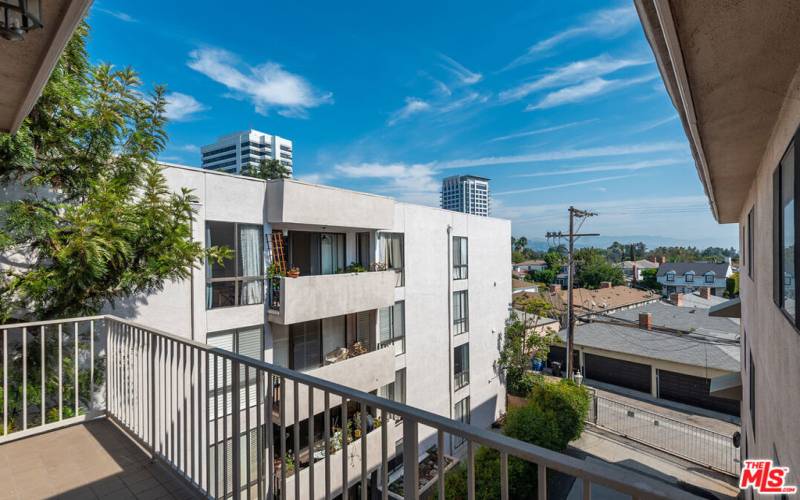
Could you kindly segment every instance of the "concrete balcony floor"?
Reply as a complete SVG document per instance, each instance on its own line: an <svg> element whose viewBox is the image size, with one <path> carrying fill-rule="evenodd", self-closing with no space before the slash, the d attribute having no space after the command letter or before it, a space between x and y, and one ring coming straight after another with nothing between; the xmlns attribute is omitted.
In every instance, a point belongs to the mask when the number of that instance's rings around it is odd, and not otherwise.
<svg viewBox="0 0 800 500"><path fill-rule="evenodd" d="M52 498L95 499L102 498L125 499L179 499L198 498L199 493L191 489L173 473L160 464L152 464L148 455L112 423L104 418L52 431L0 445L0 499L29 499Z"/></svg>

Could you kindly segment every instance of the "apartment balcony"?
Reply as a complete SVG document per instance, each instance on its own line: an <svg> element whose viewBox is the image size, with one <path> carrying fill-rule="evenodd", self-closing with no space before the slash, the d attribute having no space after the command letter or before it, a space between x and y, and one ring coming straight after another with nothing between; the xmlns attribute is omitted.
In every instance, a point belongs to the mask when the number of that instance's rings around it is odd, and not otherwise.
<svg viewBox="0 0 800 500"><path fill-rule="evenodd" d="M331 363L321 367L304 372L310 376L325 380L364 392L371 392L395 380L394 347L390 344L380 347L376 350ZM288 382L285 386L285 394L281 396L279 384L276 388L276 400L274 413L276 422L284 421L287 425L307 419L310 414L317 414L324 411L325 401L325 395L319 391L314 391L313 402L309 400L309 387L298 383L297 393L298 409L296 419L293 405L280 405L281 397L285 401L295 401L295 385ZM329 395L329 407L341 404L341 398L335 395Z"/></svg>
<svg viewBox="0 0 800 500"><path fill-rule="evenodd" d="M290 324L377 309L394 304L397 273L393 270L381 271L304 276L295 278L281 277L272 279L270 289L269 321L279 324Z"/></svg>
<svg viewBox="0 0 800 500"><path fill-rule="evenodd" d="M571 476L583 484L583 498L591 498L595 484L634 498L679 499L697 497L641 474L604 463L588 462L396 402L338 383L270 364L110 316L99 316L40 322L0 325L3 376L1 448L3 495L20 498L52 497L217 498L284 498L333 497L337 487L359 483L366 488L389 491L388 461L395 453L395 441L401 431L404 498L420 499L419 442L434 433L441 451L448 435L463 440L467 454L468 488L474 492L474 454L479 445L499 451L501 496L507 499L509 455L538 465L538 499L548 498L548 469ZM325 426L315 430L313 418L305 426L276 423L272 417L277 380L279 413L299 405L303 396L296 389L291 398L284 391L289 386L306 389L306 403L322 395ZM303 472L302 463L289 467L295 457L303 458L302 433L314 451ZM334 412L344 418L350 431L342 434L337 447ZM448 459L438 450L435 457L426 457L444 471ZM447 494L442 473L435 483L442 499ZM318 443L325 452L317 457ZM219 418L221 413L240 418Z"/></svg>
<svg viewBox="0 0 800 500"><path fill-rule="evenodd" d="M287 474L285 494L281 498L290 499L325 499L328 489L333 497L343 492L342 484L347 480L347 489L361 481L362 464L368 475L380 468L382 461L382 440L393 444L399 437L400 432L394 420L390 419L366 434L366 439L358 438L348 444L346 451L340 448L332 453L326 453L324 447L315 451L313 467L308 464L297 471L292 471L291 475ZM362 463L362 456L367 458Z"/></svg>
<svg viewBox="0 0 800 500"><path fill-rule="evenodd" d="M268 222L275 227L325 227L331 229L388 229L393 228L395 203L391 198L370 194L351 191L328 186L315 185L293 180L284 179L267 182L267 210Z"/></svg>

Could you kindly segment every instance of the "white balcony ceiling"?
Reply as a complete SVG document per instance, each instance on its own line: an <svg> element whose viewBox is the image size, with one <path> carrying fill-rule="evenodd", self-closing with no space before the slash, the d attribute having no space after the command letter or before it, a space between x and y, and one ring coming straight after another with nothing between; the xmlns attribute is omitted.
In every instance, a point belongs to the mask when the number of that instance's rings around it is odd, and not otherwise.
<svg viewBox="0 0 800 500"><path fill-rule="evenodd" d="M37 100L67 42L93 0L47 0L42 2L42 22L45 27L28 32L22 41L10 41L0 38L0 132L16 131Z"/></svg>

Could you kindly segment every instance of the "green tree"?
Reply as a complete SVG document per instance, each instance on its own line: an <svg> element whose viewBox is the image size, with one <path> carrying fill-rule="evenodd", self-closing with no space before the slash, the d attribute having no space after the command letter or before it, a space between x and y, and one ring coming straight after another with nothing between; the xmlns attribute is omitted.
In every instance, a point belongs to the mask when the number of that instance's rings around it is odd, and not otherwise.
<svg viewBox="0 0 800 500"><path fill-rule="evenodd" d="M613 262L619 262L624 260L626 252L625 246L618 241L614 241L607 249L607 254L609 259Z"/></svg>
<svg viewBox="0 0 800 500"><path fill-rule="evenodd" d="M596 248L584 248L575 252L576 268L576 281L586 288L598 288L601 282L608 281L614 286L625 285L624 275L621 268L613 265L606 259L604 251Z"/></svg>
<svg viewBox="0 0 800 500"><path fill-rule="evenodd" d="M657 280L657 276L658 268L652 268L650 269L644 269L641 271L642 279L638 283L639 286L645 288L653 290L661 290L662 288L661 284Z"/></svg>
<svg viewBox="0 0 800 500"><path fill-rule="evenodd" d="M554 283L556 279L558 272L554 269L549 269L542 269L544 270L534 271L530 272L529 275L534 282L543 283L547 285Z"/></svg>
<svg viewBox="0 0 800 500"><path fill-rule="evenodd" d="M250 164L243 174L244 175L265 180L271 180L288 178L291 174L291 170L286 165L275 159L270 159L268 160L262 160L256 165Z"/></svg>
<svg viewBox="0 0 800 500"><path fill-rule="evenodd" d="M502 370L505 380L508 393L517 396L526 397L530 392L537 381L530 373L532 359L546 360L551 345L558 342L558 338L555 332L551 329L543 327L544 320L553 315L553 305L543 298L533 296L516 303L516 307L522 309L521 313L512 312L506 324L498 365Z"/></svg>
<svg viewBox="0 0 800 500"><path fill-rule="evenodd" d="M548 269L556 271L556 273L560 272L560 268L566 263L566 257L561 253L553 250L549 250L543 257L543 259Z"/></svg>
<svg viewBox="0 0 800 500"><path fill-rule="evenodd" d="M522 236L513 240L512 241L513 247L515 251L521 252L527 247L528 241L526 237Z"/></svg>
<svg viewBox="0 0 800 500"><path fill-rule="evenodd" d="M25 266L6 268L0 275L0 323L12 317L44 319L95 314L107 303L139 293L148 293L161 289L166 281L185 279L205 255L219 259L230 253L220 248L207 251L190 237L195 197L186 189L171 193L155 159L166 143L164 87L157 87L146 94L137 75L131 68L116 69L106 64L92 65L88 60L84 43L89 29L84 24L77 29L56 66L36 105L15 135L0 134L0 184L21 193L20 197L0 204L0 253L7 255L25 255Z"/></svg>

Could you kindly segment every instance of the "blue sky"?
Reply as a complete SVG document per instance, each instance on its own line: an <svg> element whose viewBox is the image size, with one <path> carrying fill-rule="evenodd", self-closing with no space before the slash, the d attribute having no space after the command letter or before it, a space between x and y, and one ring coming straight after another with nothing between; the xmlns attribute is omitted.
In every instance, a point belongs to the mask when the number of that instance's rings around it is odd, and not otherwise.
<svg viewBox="0 0 800 500"><path fill-rule="evenodd" d="M226 133L253 127L294 141L295 176L301 179L387 195L412 202L437 206L441 178L462 172L492 178L493 215L513 220L513 234L541 239L546 231L566 229L566 209L570 204L600 213L583 228L623 239L642 236L690 244L737 246L735 225L718 226L711 215L683 133L631 3L618 2L450 2L365 2L346 6L332 2L239 2L228 12L217 2L181 2L96 0L89 17L92 30L89 48L92 59L137 69L146 85L166 84L170 94L169 144L161 159L198 166L199 147Z"/></svg>

